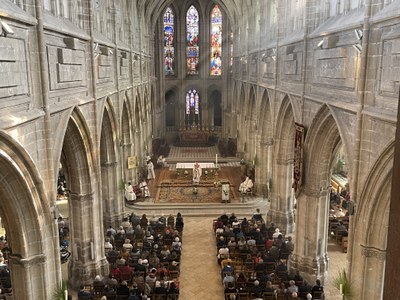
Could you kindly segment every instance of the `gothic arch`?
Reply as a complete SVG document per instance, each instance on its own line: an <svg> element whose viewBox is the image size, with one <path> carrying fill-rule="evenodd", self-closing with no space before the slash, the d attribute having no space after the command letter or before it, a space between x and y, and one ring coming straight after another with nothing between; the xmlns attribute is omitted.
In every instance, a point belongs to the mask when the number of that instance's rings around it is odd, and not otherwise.
<svg viewBox="0 0 400 300"><path fill-rule="evenodd" d="M270 212L268 214L268 220L275 223L279 228L287 233L293 232L294 218L294 200L292 187L293 179L293 167L294 147L295 129L294 114L292 105L290 99L286 95L281 102L276 119L273 147L272 168L272 177L269 183L271 206Z"/></svg>
<svg viewBox="0 0 400 300"><path fill-rule="evenodd" d="M354 225L350 233L351 246L350 253L350 277L354 285L356 295L361 299L373 296L373 298L378 299L382 298L383 283L382 278L384 273L388 227L388 220L392 180L392 176L394 153L394 142L392 141L385 149L377 159L372 167L360 196L359 206L356 209L353 223ZM368 271L372 268L374 272Z"/></svg>
<svg viewBox="0 0 400 300"><path fill-rule="evenodd" d="M324 189L330 185L330 171L332 154L337 144L338 140L342 140L338 124L331 111L327 105L323 105L315 116L309 129L304 143L305 155L305 159L304 163L305 167L304 172L304 182L310 190L320 190L321 186ZM346 148L344 152L348 153Z"/></svg>
<svg viewBox="0 0 400 300"><path fill-rule="evenodd" d="M80 112L78 108L75 108L70 117L65 133L62 152L63 154L63 165L69 178L68 187L70 191L69 196L69 216L72 257L69 262L69 281L73 287L77 287L82 283L90 283L94 274L105 274L108 267L104 254L104 248L103 227L98 225L103 223L102 213L100 181L97 160L94 156L94 149L89 128L83 116Z"/></svg>
<svg viewBox="0 0 400 300"><path fill-rule="evenodd" d="M12 254L9 259L13 286L13 292L15 299L50 299L52 288L56 287L61 278L60 263L59 257L54 255L57 251L58 245L57 231L54 227L54 216L50 210L50 204L46 198L42 180L35 166L28 153L14 140L4 132L0 130L0 198L2 202L0 213L7 235L7 239L12 250ZM51 273L56 276L39 276L45 273ZM49 288L43 290L43 285Z"/></svg>
<svg viewBox="0 0 400 300"><path fill-rule="evenodd" d="M320 278L322 283L327 273L328 261L327 245L328 241L329 195L329 189L331 178L331 171L334 152L338 145L342 140L338 125L331 111L327 105L323 105L316 114L310 126L304 142L304 163L303 188L298 198L297 221L296 228L298 229L296 235L296 242L299 246L295 251L293 258L293 266L302 269L307 273L314 275L313 279Z"/></svg>
<svg viewBox="0 0 400 300"><path fill-rule="evenodd" d="M103 207L103 216L105 228L111 225L116 225L119 220L118 213L123 210L122 205L122 199L118 190L120 177L117 171L118 159L118 145L120 145L118 137L118 128L111 101L108 97L105 102L102 118L99 150L100 154L101 180Z"/></svg>

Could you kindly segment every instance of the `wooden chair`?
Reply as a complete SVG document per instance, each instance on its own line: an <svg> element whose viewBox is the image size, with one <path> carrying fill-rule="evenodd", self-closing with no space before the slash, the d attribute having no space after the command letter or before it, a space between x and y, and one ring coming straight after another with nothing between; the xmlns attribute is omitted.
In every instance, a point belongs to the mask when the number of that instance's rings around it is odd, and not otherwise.
<svg viewBox="0 0 400 300"><path fill-rule="evenodd" d="M224 299L227 300L234 300L236 299L236 295L238 294L235 293L225 293L224 295Z"/></svg>
<svg viewBox="0 0 400 300"><path fill-rule="evenodd" d="M161 294L155 294L153 293L150 298L152 300L165 300L167 299L167 295Z"/></svg>
<svg viewBox="0 0 400 300"><path fill-rule="evenodd" d="M170 278L173 279L177 279L179 276L179 271L172 270L171 272L170 270Z"/></svg>
<svg viewBox="0 0 400 300"><path fill-rule="evenodd" d="M266 271L268 274L273 273L275 272L276 264L277 263L271 262L266 262L265 267L266 265Z"/></svg>
<svg viewBox="0 0 400 300"><path fill-rule="evenodd" d="M249 300L250 294L248 291L239 291L237 294L237 300Z"/></svg>
<svg viewBox="0 0 400 300"><path fill-rule="evenodd" d="M277 299L275 297L275 293L273 292L263 292L262 298L264 299L262 300L273 300Z"/></svg>
<svg viewBox="0 0 400 300"><path fill-rule="evenodd" d="M324 293L321 291L314 291L313 294L313 298L311 299L318 300L322 299Z"/></svg>
<svg viewBox="0 0 400 300"><path fill-rule="evenodd" d="M348 243L348 237L342 237L342 242L341 246L344 253L347 253Z"/></svg>
<svg viewBox="0 0 400 300"><path fill-rule="evenodd" d="M277 293L276 298L278 300L288 300L288 293Z"/></svg>

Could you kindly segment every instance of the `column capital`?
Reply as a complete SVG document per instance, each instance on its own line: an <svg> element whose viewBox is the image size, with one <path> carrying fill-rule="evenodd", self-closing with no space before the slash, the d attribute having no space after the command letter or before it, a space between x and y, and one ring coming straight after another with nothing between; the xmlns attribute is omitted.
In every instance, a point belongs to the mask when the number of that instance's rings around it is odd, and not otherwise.
<svg viewBox="0 0 400 300"><path fill-rule="evenodd" d="M386 251L384 250L379 249L375 247L366 246L364 245L360 245L361 247L361 255L366 257L369 258L375 258L379 260L385 260L386 258Z"/></svg>
<svg viewBox="0 0 400 300"><path fill-rule="evenodd" d="M35 255L27 258L23 258L18 254L13 254L9 256L13 264L19 265L25 267L29 267L37 264L41 264L45 263L47 259L46 255L42 254Z"/></svg>
<svg viewBox="0 0 400 300"><path fill-rule="evenodd" d="M85 194L81 194L73 193L74 192L70 193L70 199L73 200L82 202L87 201L92 201L93 199L93 192L92 192Z"/></svg>

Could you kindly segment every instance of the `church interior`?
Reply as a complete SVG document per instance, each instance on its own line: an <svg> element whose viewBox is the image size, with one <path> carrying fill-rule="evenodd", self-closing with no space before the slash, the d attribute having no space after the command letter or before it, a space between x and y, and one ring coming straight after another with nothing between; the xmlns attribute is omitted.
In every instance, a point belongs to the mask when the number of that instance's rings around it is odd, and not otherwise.
<svg viewBox="0 0 400 300"><path fill-rule="evenodd" d="M400 176L400 133L397 133L400 80L400 0L0 0L0 299L30 300L81 299L139 299L128 295L141 284L148 299L312 299L396 299L398 269L400 189L396 184ZM243 287L239 282L240 273L247 277ZM99 276L103 285L101 290L95 287ZM128 275L120 275L124 266L130 270ZM317 279L325 289L319 293ZM174 286L179 286L179 295L174 295ZM160 297L156 289L167 291Z"/></svg>

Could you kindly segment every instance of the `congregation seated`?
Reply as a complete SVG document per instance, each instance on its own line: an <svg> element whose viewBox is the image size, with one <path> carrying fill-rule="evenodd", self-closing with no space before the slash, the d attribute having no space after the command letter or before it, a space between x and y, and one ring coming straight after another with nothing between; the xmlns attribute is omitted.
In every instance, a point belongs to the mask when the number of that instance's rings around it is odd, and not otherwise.
<svg viewBox="0 0 400 300"><path fill-rule="evenodd" d="M129 215L116 230L111 226L106 230L105 237L106 242L105 248L111 244L112 248L106 252L107 259L110 263L110 274L103 280L99 280L101 276L95 276L90 293L96 297L108 294L112 297L117 296L124 300L134 296L140 298L145 294L150 296L158 294L166 295L170 293L175 295L179 294L179 264L182 248L183 216L178 212L176 219L171 215L169 223L163 215L159 216L154 215L149 220L145 214L140 218L134 214ZM90 296L86 288L80 291L83 300ZM172 222L175 226L170 226Z"/></svg>
<svg viewBox="0 0 400 300"><path fill-rule="evenodd" d="M294 280L294 286L289 285L289 280L295 278L289 277L287 263L288 259L294 248L294 244L289 236L286 240L284 234L272 224L270 228L267 228L266 224L255 216L259 211L258 209L250 219L245 218L241 219L237 218L231 222L225 221L228 214L224 212L218 219L213 221L213 225L216 241L218 262L221 267L221 275L225 290L227 290L228 286L234 285L230 292L225 294L225 299L229 299L235 295L240 299L250 297L253 299L285 299L293 293L305 299L306 294L311 292L310 286L305 281L299 281L299 287ZM276 238L273 240L273 233L277 233ZM279 292L283 298L277 298ZM236 268L241 271L235 273Z"/></svg>

